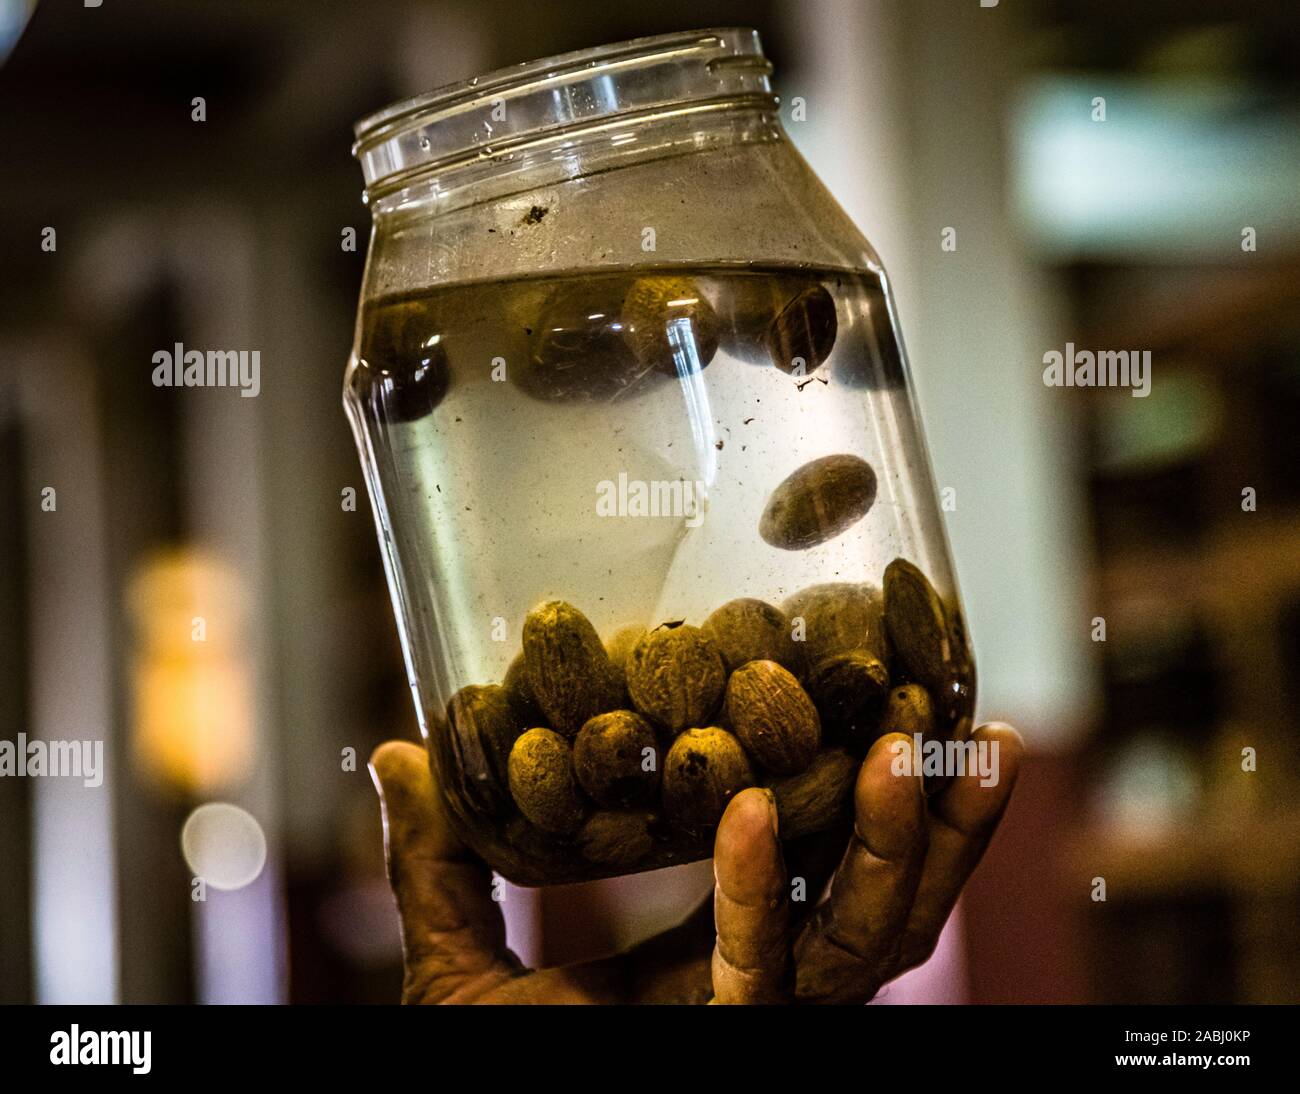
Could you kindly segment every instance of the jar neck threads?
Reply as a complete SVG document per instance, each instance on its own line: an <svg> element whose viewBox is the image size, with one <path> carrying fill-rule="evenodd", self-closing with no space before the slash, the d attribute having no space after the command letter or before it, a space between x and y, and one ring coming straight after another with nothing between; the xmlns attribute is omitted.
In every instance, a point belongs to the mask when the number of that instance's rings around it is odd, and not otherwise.
<svg viewBox="0 0 1300 1094"><path fill-rule="evenodd" d="M744 29L721 29L657 36L535 61L473 79L388 108L360 122L353 151L362 166L369 201L377 201L403 189L456 175L458 181L518 170L521 165L562 162L572 149L604 146L611 152L641 143L656 147L674 129L680 138L683 119L696 119L719 135L734 124L714 125L714 115L734 113L771 113L775 125L775 102L769 82L771 66L763 55L756 31Z"/></svg>

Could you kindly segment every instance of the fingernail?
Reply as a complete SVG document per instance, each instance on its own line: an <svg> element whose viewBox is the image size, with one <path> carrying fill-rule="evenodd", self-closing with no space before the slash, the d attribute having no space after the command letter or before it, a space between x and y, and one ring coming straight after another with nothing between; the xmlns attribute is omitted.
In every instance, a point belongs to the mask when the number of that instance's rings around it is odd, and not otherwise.
<svg viewBox="0 0 1300 1094"><path fill-rule="evenodd" d="M769 817L772 829L773 835L779 835L779 813L774 793L769 788L760 788L768 800L769 810Z"/></svg>

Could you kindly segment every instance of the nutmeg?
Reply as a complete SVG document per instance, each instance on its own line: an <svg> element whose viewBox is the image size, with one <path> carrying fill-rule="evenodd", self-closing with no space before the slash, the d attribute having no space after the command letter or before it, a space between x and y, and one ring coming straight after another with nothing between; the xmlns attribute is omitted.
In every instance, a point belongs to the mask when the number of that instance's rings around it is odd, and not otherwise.
<svg viewBox="0 0 1300 1094"><path fill-rule="evenodd" d="M716 609L703 623L701 630L718 648L728 672L733 672L749 661L760 660L773 661L783 666L797 677L801 677L804 670L803 645L793 639L789 621L781 610L761 600L750 598L737 598Z"/></svg>
<svg viewBox="0 0 1300 1094"><path fill-rule="evenodd" d="M638 643L646 634L646 627L634 624L629 624L616 631L605 643L607 652L611 662L617 667L625 670L632 651Z"/></svg>
<svg viewBox="0 0 1300 1094"><path fill-rule="evenodd" d="M451 754L452 768L447 777L458 785L468 805L487 815L498 815L506 803L507 761L522 726L504 688L498 685L470 685L457 692L447 704L446 743Z"/></svg>
<svg viewBox="0 0 1300 1094"><path fill-rule="evenodd" d="M816 704L830 739L861 750L881 735L878 722L881 706L889 688L889 678L886 666L873 654L860 650L825 657L814 666L808 677L808 691Z"/></svg>
<svg viewBox="0 0 1300 1094"><path fill-rule="evenodd" d="M666 381L666 376L654 367L654 362L641 362L626 336L621 309L631 284L624 275L595 277L560 284L537 306L537 314L527 327L529 346L525 362L509 374L526 394L547 401L602 401L627 395Z"/></svg>
<svg viewBox="0 0 1300 1094"><path fill-rule="evenodd" d="M698 371L706 366L716 354L719 342L718 322L714 310L695 282L685 276L656 274L636 278L623 301L622 316L626 339L639 363L653 365L659 372L673 377Z"/></svg>
<svg viewBox="0 0 1300 1094"><path fill-rule="evenodd" d="M598 715L586 722L575 739L573 747L574 769L580 785L597 804L611 807L636 805L649 801L657 789L660 777L658 745L653 727L641 716L631 711L619 710Z"/></svg>
<svg viewBox="0 0 1300 1094"><path fill-rule="evenodd" d="M362 325L363 332L353 389L368 398L382 421L410 422L430 414L446 395L450 381L448 357L442 341L441 323L436 311L424 300L399 300L379 302L369 307Z"/></svg>
<svg viewBox="0 0 1300 1094"><path fill-rule="evenodd" d="M744 749L733 735L718 727L687 729L675 739L664 760L662 798L670 823L688 832L711 828L719 822L729 800L742 789L754 785L754 775Z"/></svg>
<svg viewBox="0 0 1300 1094"><path fill-rule="evenodd" d="M622 696L626 699L627 693L626 676L628 660L634 647L647 632L643 626L633 624L622 627L611 636L605 643L607 654L615 669L620 685Z"/></svg>
<svg viewBox="0 0 1300 1094"><path fill-rule="evenodd" d="M654 813L648 810L634 810L624 811L603 810L593 813L577 834L576 843L583 857L595 864L611 867L632 867L642 860L653 850L654 842L652 831L657 819Z"/></svg>
<svg viewBox="0 0 1300 1094"><path fill-rule="evenodd" d="M599 713L618 708L622 698L622 682L590 621L577 609L565 602L556 600L539 605L527 614L523 630L523 648L527 681L550 726L568 736L573 736L588 719Z"/></svg>
<svg viewBox="0 0 1300 1094"><path fill-rule="evenodd" d="M880 731L882 735L888 733L901 733L910 737L917 733L928 738L934 733L935 717L931 697L924 687L918 684L908 684L895 687L889 692L880 721Z"/></svg>
<svg viewBox="0 0 1300 1094"><path fill-rule="evenodd" d="M664 625L648 634L635 646L628 663L627 678L628 692L637 710L673 731L705 724L717 707L726 683L726 672L719 649L696 627L684 624Z"/></svg>
<svg viewBox="0 0 1300 1094"><path fill-rule="evenodd" d="M884 575L884 604L886 625L897 656L910 677L932 688L941 686L955 661L953 645L943 601L926 576L912 563L900 558L889 563Z"/></svg>
<svg viewBox="0 0 1300 1094"><path fill-rule="evenodd" d="M521 651L512 661L502 682L502 686L522 726L531 726L544 724L546 718L537 701L528 682L525 661Z"/></svg>
<svg viewBox="0 0 1300 1094"><path fill-rule="evenodd" d="M780 835L784 839L791 839L824 830L853 815L853 792L860 763L844 749L833 748L820 751L802 773L771 780L768 784L776 800Z"/></svg>
<svg viewBox="0 0 1300 1094"><path fill-rule="evenodd" d="M835 342L838 326L834 298L821 284L804 287L784 301L775 319L768 329L765 341L774 365L783 372L795 375L807 375L820 366L830 355Z"/></svg>
<svg viewBox="0 0 1300 1094"><path fill-rule="evenodd" d="M884 616L884 600L880 589L872 584L842 582L810 586L790 596L782 606L796 636L802 634L806 661L810 667L827 657L856 650L867 651L883 662L887 661L889 652Z"/></svg>
<svg viewBox="0 0 1300 1094"><path fill-rule="evenodd" d="M508 760L508 775L510 792L521 813L542 832L560 835L571 834L582 825L586 812L575 776L570 745L564 737L550 729L535 727L522 734L515 743Z"/></svg>
<svg viewBox="0 0 1300 1094"><path fill-rule="evenodd" d="M804 550L839 536L864 517L874 503L877 487L876 473L866 461L853 454L837 454L810 461L791 473L772 493L761 516L759 531L762 538L769 545L786 550Z"/></svg>
<svg viewBox="0 0 1300 1094"><path fill-rule="evenodd" d="M740 275L726 279L719 305L724 314L723 339L728 353L752 363L773 364L783 372L798 375L809 375L829 357L835 343L838 326L834 298L820 283L793 278L756 277L752 275Z"/></svg>
<svg viewBox="0 0 1300 1094"><path fill-rule="evenodd" d="M795 774L807 767L821 744L821 727L817 709L794 676L774 660L750 661L732 673L727 685L725 699L726 711L732 730L751 757L768 770L781 775Z"/></svg>

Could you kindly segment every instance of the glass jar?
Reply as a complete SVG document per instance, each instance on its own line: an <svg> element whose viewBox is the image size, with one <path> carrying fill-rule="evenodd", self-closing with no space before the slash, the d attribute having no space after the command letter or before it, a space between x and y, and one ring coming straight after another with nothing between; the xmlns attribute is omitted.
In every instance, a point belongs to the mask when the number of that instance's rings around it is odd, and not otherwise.
<svg viewBox="0 0 1300 1094"><path fill-rule="evenodd" d="M729 28L648 38L509 68L387 109L358 125L356 143L374 223L344 401L365 471L415 703L436 780L461 837L497 871L520 885L558 884L707 858L726 801L746 785L773 789L784 839L829 829L850 816L855 773L870 743L890 729L944 741L968 734L975 685L950 558L887 281L877 256L787 139L756 33Z"/></svg>

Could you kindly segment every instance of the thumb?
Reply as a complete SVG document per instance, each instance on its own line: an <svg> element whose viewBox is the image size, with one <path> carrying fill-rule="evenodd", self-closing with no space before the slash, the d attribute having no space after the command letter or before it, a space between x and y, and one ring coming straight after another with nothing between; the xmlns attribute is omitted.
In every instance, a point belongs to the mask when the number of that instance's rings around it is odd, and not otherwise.
<svg viewBox="0 0 1300 1094"><path fill-rule="evenodd" d="M769 790L750 788L733 797L720 823L715 842L715 919L717 939L712 962L714 1002L721 1004L761 1004L789 1002L793 997L793 978L786 871L777 834L777 816L774 798Z"/></svg>

